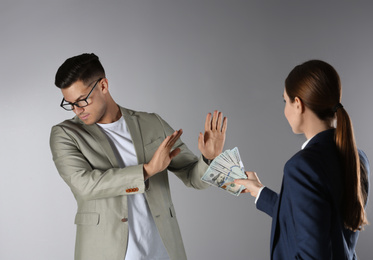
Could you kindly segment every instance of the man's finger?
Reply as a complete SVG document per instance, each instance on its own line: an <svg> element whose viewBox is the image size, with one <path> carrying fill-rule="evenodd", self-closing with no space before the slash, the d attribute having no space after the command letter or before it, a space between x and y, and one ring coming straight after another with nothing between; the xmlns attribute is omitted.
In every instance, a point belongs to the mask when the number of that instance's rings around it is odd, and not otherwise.
<svg viewBox="0 0 373 260"><path fill-rule="evenodd" d="M177 148L173 150L170 154L170 159L171 159L178 155L181 151L181 149L179 148Z"/></svg>
<svg viewBox="0 0 373 260"><path fill-rule="evenodd" d="M167 146L168 146L172 147L180 137L181 136L183 132L181 128L180 130L174 132L170 137L169 142L168 140Z"/></svg>
<svg viewBox="0 0 373 260"><path fill-rule="evenodd" d="M218 116L217 129L219 133L221 130L221 128L223 120L223 114L224 113L220 112L219 111Z"/></svg>
<svg viewBox="0 0 373 260"><path fill-rule="evenodd" d="M169 141L171 138L171 136L167 136L162 142L160 146L162 146L166 147L168 145Z"/></svg>
<svg viewBox="0 0 373 260"><path fill-rule="evenodd" d="M200 133L198 139L198 147L201 152L204 148L205 146L204 140L204 137L202 133Z"/></svg>
<svg viewBox="0 0 373 260"><path fill-rule="evenodd" d="M211 124L211 130L213 131L217 129L218 113L217 109L216 111L215 109L213 116Z"/></svg>
<svg viewBox="0 0 373 260"><path fill-rule="evenodd" d="M227 117L224 117L223 121L222 132L223 133L225 134L227 129L227 121L228 121Z"/></svg>
<svg viewBox="0 0 373 260"><path fill-rule="evenodd" d="M208 113L206 117L205 124L205 132L208 131L212 130L211 129L211 113Z"/></svg>

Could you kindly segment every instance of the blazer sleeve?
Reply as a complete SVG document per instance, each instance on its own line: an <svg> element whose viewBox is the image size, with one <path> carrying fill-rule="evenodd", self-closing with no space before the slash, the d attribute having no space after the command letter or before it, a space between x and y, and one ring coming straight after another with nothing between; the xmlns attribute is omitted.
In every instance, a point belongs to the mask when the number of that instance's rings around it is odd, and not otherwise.
<svg viewBox="0 0 373 260"><path fill-rule="evenodd" d="M285 166L284 175L283 193L287 194L281 198L286 201L287 207L286 217L289 225L293 226L294 238L296 242L294 250L296 259L328 259L329 255L328 246L331 240L330 236L330 232L332 217L332 207L331 196L326 186L326 182L324 178L326 174L318 161L311 156L299 156L289 161ZM336 218L334 221L338 221Z"/></svg>
<svg viewBox="0 0 373 260"><path fill-rule="evenodd" d="M77 199L84 200L92 200L118 196L136 192L139 193L145 190L143 171L143 165L132 166L123 168L112 168L108 169L110 164L107 160L107 156L100 156L97 154L100 150L93 142L89 144L86 140L85 143L78 143L85 139L75 137L74 131L69 131L62 126L57 125L52 128L50 138L50 146L54 162L59 173L63 179L68 185ZM93 158L88 158L90 156Z"/></svg>
<svg viewBox="0 0 373 260"><path fill-rule="evenodd" d="M168 170L172 171L186 186L195 188L196 189L203 189L209 187L209 185L201 180L201 178L209 166L203 161L202 155L198 158L190 151L186 144L185 144L179 139L173 148L180 148L181 150L180 154L173 158L169 166L168 165ZM166 136L170 135L175 131L172 127L158 115L156 114L162 125Z"/></svg>
<svg viewBox="0 0 373 260"><path fill-rule="evenodd" d="M266 213L271 217L273 217L274 209L276 205L276 203L278 199L278 194L270 189L266 187L264 187L260 194L260 195L256 204L257 209L262 211Z"/></svg>

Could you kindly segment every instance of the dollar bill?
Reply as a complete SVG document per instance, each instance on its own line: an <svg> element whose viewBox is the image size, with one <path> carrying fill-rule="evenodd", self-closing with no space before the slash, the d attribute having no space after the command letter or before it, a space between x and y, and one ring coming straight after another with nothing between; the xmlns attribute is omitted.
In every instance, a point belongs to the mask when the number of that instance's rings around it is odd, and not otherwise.
<svg viewBox="0 0 373 260"><path fill-rule="evenodd" d="M236 196L238 196L245 187L244 186L235 184L234 181L236 179L247 179L242 161L237 147L233 148L235 149L225 151L218 156L212 161L207 170L201 179L205 182L211 185L222 189Z"/></svg>

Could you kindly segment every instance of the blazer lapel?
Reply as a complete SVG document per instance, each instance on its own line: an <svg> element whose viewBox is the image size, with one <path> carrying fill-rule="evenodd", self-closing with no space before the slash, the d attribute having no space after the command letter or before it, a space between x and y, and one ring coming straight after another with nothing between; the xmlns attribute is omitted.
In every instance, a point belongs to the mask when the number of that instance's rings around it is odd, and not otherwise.
<svg viewBox="0 0 373 260"><path fill-rule="evenodd" d="M135 149L137 155L138 163L141 164L145 162L145 155L143 141L141 133L141 129L139 125L138 119L134 112L124 108L119 107L124 118L127 126L129 130ZM106 136L96 124L88 125L84 124L81 120L77 118L80 123L81 123L83 128L94 137L97 142L102 148L110 162L114 168L118 168L119 166L116 158L112 148Z"/></svg>
<svg viewBox="0 0 373 260"><path fill-rule="evenodd" d="M134 112L129 110L122 107L120 107L123 116L125 120L127 126L129 130L136 153L138 161L138 164L142 164L145 163L145 154L143 140L141 132L141 129L138 121L138 117L134 114Z"/></svg>
<svg viewBox="0 0 373 260"><path fill-rule="evenodd" d="M91 134L98 144L99 144L106 155L108 159L114 168L118 168L119 166L116 157L110 144L107 137L106 136L96 124L91 125L87 125L82 122L81 122L84 129Z"/></svg>

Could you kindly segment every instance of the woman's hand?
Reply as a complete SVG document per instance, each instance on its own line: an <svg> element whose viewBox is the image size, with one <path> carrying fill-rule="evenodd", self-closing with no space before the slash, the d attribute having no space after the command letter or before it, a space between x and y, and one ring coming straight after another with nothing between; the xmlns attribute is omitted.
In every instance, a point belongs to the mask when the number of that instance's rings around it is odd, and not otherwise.
<svg viewBox="0 0 373 260"><path fill-rule="evenodd" d="M251 172L247 171L245 172L248 178L249 179L236 179L234 182L239 185L242 185L246 188L241 192L244 193L250 193L253 197L257 197L259 190L264 186L260 181L256 173L257 172Z"/></svg>

